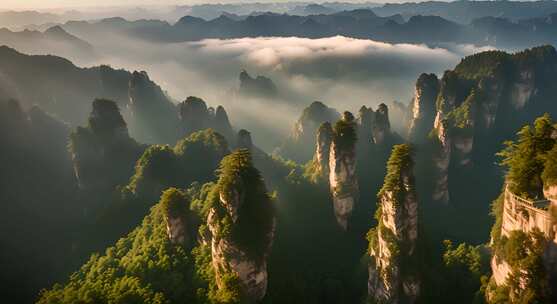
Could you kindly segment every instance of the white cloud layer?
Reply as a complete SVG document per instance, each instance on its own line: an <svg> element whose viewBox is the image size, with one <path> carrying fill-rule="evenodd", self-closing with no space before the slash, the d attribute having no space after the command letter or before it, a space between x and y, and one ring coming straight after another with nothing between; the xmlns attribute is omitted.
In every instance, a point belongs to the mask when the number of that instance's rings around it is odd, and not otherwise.
<svg viewBox="0 0 557 304"><path fill-rule="evenodd" d="M407 104L412 97L415 81L421 73L436 73L440 76L444 70L453 68L463 56L488 49L465 45L446 45L434 47L411 44L392 44L370 40L349 38L340 36L318 39L290 37L271 37L228 39L208 39L200 41L169 44L150 43L121 37L107 37L101 41L92 41L98 51L104 55L100 62L132 70L143 69L177 100L182 100L191 95L198 96L213 105L222 104L227 108L234 123L240 127L261 129L266 126L249 125L253 117L262 117L259 123L268 124L268 128L283 134L288 131L303 108L316 99L340 110L356 111L363 105L375 107L378 103L396 100ZM271 78L278 88L281 98L270 103L256 104L252 101L238 100L230 90L238 87L238 74L244 68L253 76L262 75ZM258 134L255 130L254 135L257 141Z"/></svg>

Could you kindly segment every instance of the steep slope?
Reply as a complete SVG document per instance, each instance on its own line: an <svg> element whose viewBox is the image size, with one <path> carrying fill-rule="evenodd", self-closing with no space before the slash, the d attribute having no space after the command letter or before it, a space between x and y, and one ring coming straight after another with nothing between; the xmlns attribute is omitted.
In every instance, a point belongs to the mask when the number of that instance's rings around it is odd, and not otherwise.
<svg viewBox="0 0 557 304"><path fill-rule="evenodd" d="M85 64L93 62L99 58L93 46L89 43L68 33L59 26L55 26L48 29L43 32L26 30L18 32L11 31L5 28L0 29L0 45L5 45L16 49L21 52L38 55L47 55L51 54L68 58L73 61L79 62Z"/></svg>
<svg viewBox="0 0 557 304"><path fill-rule="evenodd" d="M120 240L112 247L108 248L103 255L95 254L73 275L65 286L59 285L54 286L51 290L42 292L37 303L73 303L77 302L94 303L121 303L133 301L141 303L164 303L195 300L195 287L192 281L192 272L194 268L194 263L190 254L181 244L173 244L173 232L166 229L170 219L168 206L176 206L178 210L185 208L189 209L190 202L182 191L171 188L165 192L158 204L152 208L150 213L136 229Z"/></svg>
<svg viewBox="0 0 557 304"><path fill-rule="evenodd" d="M162 136L171 127L164 127L166 122L172 122L175 112L170 113L171 102L162 92L160 88L149 79L145 72L132 73L124 70L117 70L107 66L101 66L89 68L80 68L63 58L51 56L30 56L22 54L8 47L0 47L0 93L5 94L4 98L15 98L19 100L24 108L37 105L73 126L83 125L87 120L90 109L90 101L98 98L114 100L123 111L125 117L132 115L136 118L131 126L130 133L134 135L140 135L142 128L149 126L151 114L156 114L159 123L151 126L150 131L164 138L156 138L156 142L166 142L167 138ZM173 143L180 134L173 134ZM145 139L152 142L152 135ZM133 114L127 111L133 108ZM149 98L148 102L141 98ZM167 115L171 117L159 117Z"/></svg>
<svg viewBox="0 0 557 304"><path fill-rule="evenodd" d="M464 58L454 70L445 72L439 83L439 91L436 97L435 116L432 127L433 149L436 179L433 194L435 200L446 203L450 201L451 177L464 169L491 163L493 159L485 155L494 155L498 148L498 143L511 136L519 126L546 112L556 114L557 110L551 103L552 96L557 92L557 85L547 80L557 75L557 53L552 46L543 46L512 54L496 51L484 52ZM412 141L419 143L427 142L429 133L423 124L419 135L415 134L416 125L422 124L419 111L420 101L426 106L427 119L424 123L431 122L431 112L427 108L431 103L432 90L424 101L421 76L417 84L414 106L418 108L411 123L410 135ZM435 79L431 78L431 86L435 87ZM491 164L484 169L494 168Z"/></svg>
<svg viewBox="0 0 557 304"><path fill-rule="evenodd" d="M368 232L369 248L369 254L372 260L369 267L368 294L370 298L382 303L415 303L420 293L420 287L419 272L415 270L420 262L416 260L416 251L418 235L418 205L413 170L412 152L409 145L398 145L394 148L387 164L387 174L384 185L378 195L378 208L376 212L376 218L379 225Z"/></svg>
<svg viewBox="0 0 557 304"><path fill-rule="evenodd" d="M88 125L84 127L79 127L70 135L70 149L74 165L75 175L78 181L79 188L90 196L110 193L115 186L124 183L132 173L135 163L145 148L129 136L127 126L115 102L104 99L96 99L93 103Z"/></svg>
<svg viewBox="0 0 557 304"><path fill-rule="evenodd" d="M225 158L221 164L219 181L217 188L218 193L216 201L209 212L207 221L211 236L211 244L212 260L217 284L220 289L227 289L232 280L236 280L240 288L241 296L246 301L253 302L261 300L266 294L268 282L267 267L267 260L275 233L275 222L272 201L268 194L258 170L253 167L249 150L242 149L235 152Z"/></svg>
<svg viewBox="0 0 557 304"><path fill-rule="evenodd" d="M344 230L348 229L349 220L359 197L359 188L356 173L356 143L357 139L356 126L353 115L349 112L344 112L342 119L335 123L333 130L333 137L331 142L329 158L329 183L331 191L336 218L338 223Z"/></svg>
<svg viewBox="0 0 557 304"><path fill-rule="evenodd" d="M548 115L536 119L533 126L528 125L522 128L516 141L507 143L507 148L501 152L505 164L509 170L506 176L506 184L500 196L493 204L493 213L496 218L492 231L491 247L493 255L491 265L493 274L486 290L486 297L489 303L554 302L557 297L557 292L554 283L557 278L557 242L556 235L557 225L555 193L557 144L555 146L555 124Z"/></svg>
<svg viewBox="0 0 557 304"><path fill-rule="evenodd" d="M327 107L326 105L316 100L303 110L302 114L294 126L291 134L280 149L280 154L285 157L300 162L305 162L310 159L314 151L312 146L305 144L314 141L318 129L322 123L328 122L333 125L340 117L340 115L335 109Z"/></svg>
<svg viewBox="0 0 557 304"><path fill-rule="evenodd" d="M207 128L211 128L223 135L230 144L235 142L234 132L225 109L219 105L216 110L212 107L208 107L204 100L197 97L191 96L178 105L180 131L183 135L187 136L197 131L203 130Z"/></svg>
<svg viewBox="0 0 557 304"><path fill-rule="evenodd" d="M0 292L8 299L18 302L32 302L39 289L62 278L74 265L71 248L76 233L81 230L82 210L77 202L77 185L72 168L71 157L67 149L67 139L70 131L69 127L36 106L25 112L16 100L4 100L0 99L0 162L2 166L0 173L0 245L3 249L0 258L1 269L0 276Z"/></svg>

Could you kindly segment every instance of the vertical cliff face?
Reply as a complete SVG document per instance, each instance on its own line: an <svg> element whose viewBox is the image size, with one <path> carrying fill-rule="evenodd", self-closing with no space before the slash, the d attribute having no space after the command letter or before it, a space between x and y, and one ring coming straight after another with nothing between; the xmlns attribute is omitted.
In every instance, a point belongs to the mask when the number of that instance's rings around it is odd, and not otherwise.
<svg viewBox="0 0 557 304"><path fill-rule="evenodd" d="M330 149L329 160L329 182L334 205L335 215L338 223L344 231L348 229L349 220L358 197L358 183L356 173L356 126L353 115L349 112L344 112L343 118L335 124L333 138Z"/></svg>
<svg viewBox="0 0 557 304"><path fill-rule="evenodd" d="M232 144L235 140L233 128L232 127L227 113L223 106L218 106L215 111L213 108L208 108L204 100L197 97L191 96L178 105L178 109L182 136L188 136L195 132L209 128L212 128L223 136Z"/></svg>
<svg viewBox="0 0 557 304"><path fill-rule="evenodd" d="M439 91L439 80L435 74L424 74L426 73L420 75L416 83L414 95L411 106L411 112L410 123L408 131L408 139L414 142L420 143L425 141L435 119L435 105Z"/></svg>
<svg viewBox="0 0 557 304"><path fill-rule="evenodd" d="M420 281L417 274L415 257L418 235L418 203L415 188L411 150L408 145L396 145L388 162L388 171L383 187L378 196L379 204L377 213L378 227L368 232L369 246L369 251L372 261L369 266L368 295L379 303L415 303L420 291Z"/></svg>
<svg viewBox="0 0 557 304"><path fill-rule="evenodd" d="M503 165L508 168L503 192L493 204L493 210L496 220L491 233L491 248L493 254L491 264L493 275L486 289L486 296L489 303L554 303L557 299L557 287L554 283L557 278L557 244L556 240L557 224L556 200L557 186L557 147L555 137L555 124L547 114L535 120L533 126L527 125L518 132L516 140L508 143L500 155L504 157Z"/></svg>
<svg viewBox="0 0 557 304"><path fill-rule="evenodd" d="M437 148L432 157L436 175L435 176L433 194L433 200L447 204L449 201L449 168L451 156L452 146L451 138L448 133L447 123L441 119L441 113L438 113L436 117L434 126L436 135L436 140Z"/></svg>
<svg viewBox="0 0 557 304"><path fill-rule="evenodd" d="M251 151L253 147L253 144L250 132L244 129L242 129L237 133L236 147L240 149L246 149Z"/></svg>
<svg viewBox="0 0 557 304"><path fill-rule="evenodd" d="M193 233L192 216L189 207L190 203L184 191L174 188L169 188L163 192L160 201L161 202L164 214L164 219L166 223L167 233L169 240L174 244L189 247L193 244Z"/></svg>
<svg viewBox="0 0 557 304"><path fill-rule="evenodd" d="M311 145L307 145L308 142L313 142L316 137L317 131L321 124L326 122L333 123L337 121L340 117L339 113L335 109L327 107L326 105L319 101L315 101L305 108L301 116L295 124L291 134L289 137L281 147L280 151L285 157L304 163L310 160L315 151Z"/></svg>
<svg viewBox="0 0 557 304"><path fill-rule="evenodd" d="M249 150L241 149L226 157L221 164L220 176L217 188L218 194L212 208L209 213L207 222L212 235L211 244L212 260L218 287L222 289L230 288L230 280L238 280L241 296L248 302L259 301L265 296L268 282L267 262L275 232L275 222L273 208L271 199L266 192L266 188L258 171L253 166Z"/></svg>
<svg viewBox="0 0 557 304"><path fill-rule="evenodd" d="M330 172L329 165L329 161L331 145L333 138L334 133L331 125L329 122L325 122L319 127L317 135L317 142L315 158L316 163L317 167L317 174L322 177L327 179Z"/></svg>
<svg viewBox="0 0 557 304"><path fill-rule="evenodd" d="M179 113L179 117L181 122L182 128L182 133L187 136L192 133L210 127L210 114L206 104L202 99L196 97L190 96L184 101L178 105Z"/></svg>
<svg viewBox="0 0 557 304"><path fill-rule="evenodd" d="M555 92L555 87L542 79L550 78L557 73L557 53L553 47L545 46L526 50L515 54L510 54L498 51L485 52L466 57L453 70L445 72L439 83L439 92L436 98L436 111L433 129L437 138L435 142L440 145L434 160L437 175L436 188L434 192L435 199L447 202L449 197L446 190L451 179L446 169L450 166L457 175L461 168L474 166L473 159L482 161L486 160L485 155L495 154L493 141L512 136L521 125L546 112L556 114L546 102ZM478 149L482 149L481 155L474 155ZM416 96L420 95L420 90L416 87ZM423 74L418 81L427 79Z"/></svg>
<svg viewBox="0 0 557 304"><path fill-rule="evenodd" d="M372 132L375 121L375 113L372 108L369 108L365 106L362 106L359 111L358 116L358 145L366 145L373 142L373 136Z"/></svg>
<svg viewBox="0 0 557 304"><path fill-rule="evenodd" d="M388 107L383 103L378 106L378 108L375 113L375 117L373 121L372 133L373 137L374 143L378 145L382 145L385 141L385 139L389 136L391 132L390 128L390 124L388 112Z"/></svg>
<svg viewBox="0 0 557 304"><path fill-rule="evenodd" d="M232 143L234 138L234 132L227 113L223 106L219 105L216 109L215 114L213 121L213 127L215 130L226 138L228 142Z"/></svg>
<svg viewBox="0 0 557 304"><path fill-rule="evenodd" d="M491 240L493 256L491 260L492 277L485 294L490 304L496 294L504 293L509 303L520 303L522 299L528 299L528 293L533 293L532 302L554 302L557 289L549 283L557 278L557 241L556 237L557 225L555 214L556 202L551 200L528 200L520 197L511 192L507 186L502 196L502 205L500 211L501 220L498 234ZM549 299L553 293L553 300Z"/></svg>
<svg viewBox="0 0 557 304"><path fill-rule="evenodd" d="M106 190L123 183L131 176L135 162L144 149L129 136L126 124L120 113L116 104L109 100L98 99L93 102L93 107L87 127L79 127L70 135L70 146L75 172L80 188L84 190Z"/></svg>
<svg viewBox="0 0 557 304"><path fill-rule="evenodd" d="M133 73L129 82L129 107L131 115L130 127L135 138L142 142L151 143L173 143L178 137L178 126L177 115L175 107L159 86L150 79L145 71Z"/></svg>

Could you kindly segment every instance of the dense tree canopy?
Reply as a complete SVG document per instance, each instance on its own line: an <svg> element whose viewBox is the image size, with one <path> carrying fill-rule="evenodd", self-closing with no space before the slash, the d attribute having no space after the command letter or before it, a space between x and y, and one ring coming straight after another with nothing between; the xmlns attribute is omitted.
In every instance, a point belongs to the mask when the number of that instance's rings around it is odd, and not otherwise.
<svg viewBox="0 0 557 304"><path fill-rule="evenodd" d="M535 120L533 126L524 126L517 134L518 139L515 141L509 141L505 142L506 148L498 154L503 158L502 164L508 168L507 179L508 185L513 192L528 198L541 198L543 195L543 184L542 175L547 162L548 168L544 175L545 179L549 181L554 177L551 176L554 169L554 160L547 157L547 153L554 147L555 139L551 136L555 130L554 124L547 114Z"/></svg>

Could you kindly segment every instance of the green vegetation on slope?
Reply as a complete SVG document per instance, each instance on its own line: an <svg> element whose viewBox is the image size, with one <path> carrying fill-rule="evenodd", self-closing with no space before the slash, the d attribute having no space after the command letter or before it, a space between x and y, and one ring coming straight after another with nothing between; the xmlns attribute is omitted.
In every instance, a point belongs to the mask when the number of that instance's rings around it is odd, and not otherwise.
<svg viewBox="0 0 557 304"><path fill-rule="evenodd" d="M153 206L150 214L144 219L142 224L132 232L118 241L114 246L107 249L104 255L94 254L86 264L78 271L71 276L69 281L65 286L56 285L50 290L42 292L38 303L42 304L47 303L178 303L187 302L196 303L192 279L193 275L193 265L191 256L180 246L173 246L168 240L162 205Z"/></svg>
<svg viewBox="0 0 557 304"><path fill-rule="evenodd" d="M230 215L225 209L224 203L218 200L215 208L220 230L224 234L220 237L231 237L232 241L245 251L252 258L261 259L264 253L270 244L269 233L272 229L274 208L272 200L267 191L260 173L253 165L251 154L248 149L239 149L226 157L222 160L219 171L218 191L228 205L238 199L238 217L233 225Z"/></svg>
<svg viewBox="0 0 557 304"><path fill-rule="evenodd" d="M548 167L543 176L548 182L553 179L552 172L557 172L554 168L555 162L551 160L547 161L547 153L554 147L555 139L551 136L555 130L555 126L548 114L536 119L533 126L526 125L517 133L518 139L515 141L509 141L505 142L506 148L497 154L503 158L502 164L508 168L507 177L507 184L511 191L526 198L539 199L543 197L543 181L542 176L547 162Z"/></svg>
<svg viewBox="0 0 557 304"><path fill-rule="evenodd" d="M544 264L543 257L547 242L544 235L536 228L533 232L527 233L517 230L510 233L509 237L502 237L499 244L500 248L498 258L504 259L509 265L511 272L507 279L506 284L498 286L492 281L487 285L486 291L489 295L488 300L489 304L517 303L550 303L550 287L547 278L546 268Z"/></svg>

